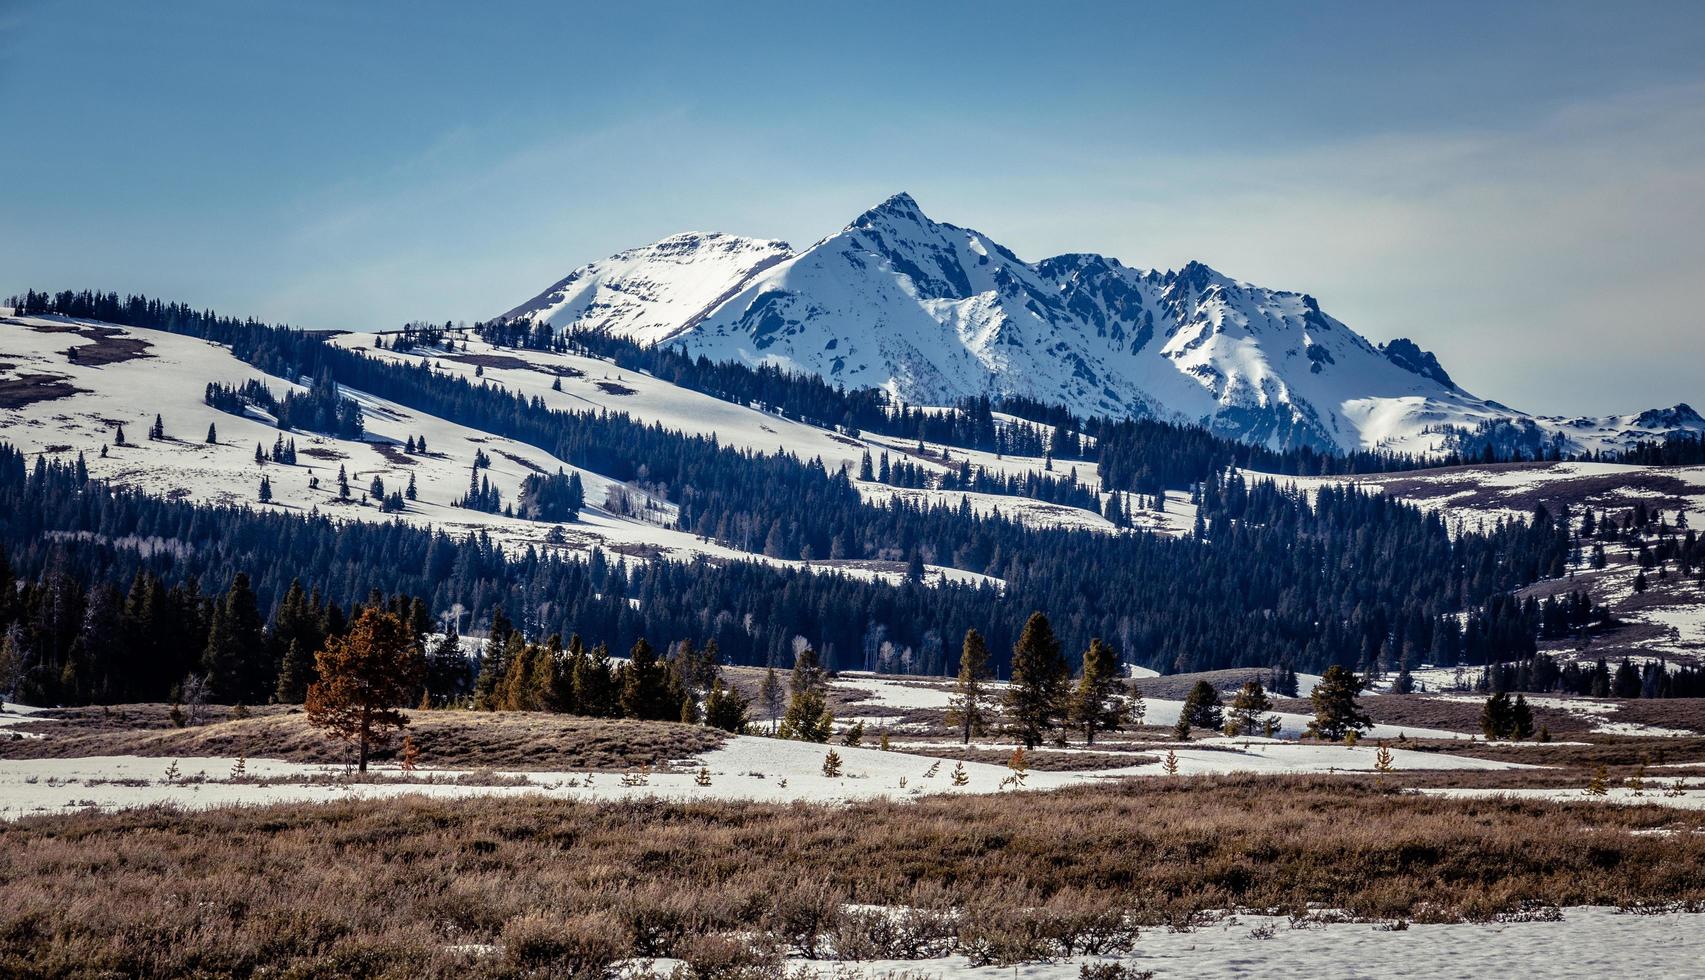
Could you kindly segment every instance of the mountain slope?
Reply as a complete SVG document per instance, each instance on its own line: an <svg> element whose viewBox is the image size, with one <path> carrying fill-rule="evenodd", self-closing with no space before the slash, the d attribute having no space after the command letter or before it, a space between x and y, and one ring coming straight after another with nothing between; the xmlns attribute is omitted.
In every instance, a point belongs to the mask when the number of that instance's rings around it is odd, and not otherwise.
<svg viewBox="0 0 1705 980"><path fill-rule="evenodd" d="M786 242L750 239L732 235L687 233L673 236L651 245L626 251L579 268L535 298L505 313L506 318L530 317L561 327L589 321L644 343L663 341L724 301L755 274L793 255Z"/></svg>
<svg viewBox="0 0 1705 980"><path fill-rule="evenodd" d="M1020 395L1063 404L1082 414L1150 416L1204 425L1219 433L1274 446L1435 452L1447 445L1446 427L1465 430L1527 415L1461 390L1433 355L1404 339L1379 348L1322 311L1312 296L1244 284L1197 262L1175 271L1138 270L1097 254L1066 254L1029 264L983 233L928 218L910 196L900 193L796 256L778 244L716 236L684 236L588 266L510 316L542 315L558 329L600 329L647 344L669 342L716 360L775 363L857 387L881 387L907 403L939 404L976 394ZM1570 449L1609 448L1629 429L1621 420L1533 420L1541 439L1560 435ZM630 300L635 282L658 299Z"/></svg>

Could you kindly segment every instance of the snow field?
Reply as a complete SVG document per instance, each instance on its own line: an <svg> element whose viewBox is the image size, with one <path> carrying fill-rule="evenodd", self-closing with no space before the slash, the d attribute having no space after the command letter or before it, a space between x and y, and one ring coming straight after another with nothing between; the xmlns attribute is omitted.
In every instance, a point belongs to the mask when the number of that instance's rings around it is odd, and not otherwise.
<svg viewBox="0 0 1705 980"><path fill-rule="evenodd" d="M720 748L680 763L678 772L651 772L642 785L624 785L620 774L559 771L478 773L466 770L419 769L411 776L392 766L372 767L375 774L404 781L367 783L341 780L345 767L261 759L246 760L244 780L233 779L234 757L180 758L109 756L60 759L10 759L0 761L0 812L7 820L31 814L88 808L117 809L167 802L193 808L381 797L418 793L438 797L542 795L587 801L647 797L837 804L868 799L906 800L943 793L1005 792L1011 771L1004 765L946 760L913 752L734 736ZM1274 774L1374 770L1375 747L1291 743L1275 740L1213 738L1175 746L1181 774L1267 773ZM1044 790L1127 776L1159 776L1159 761L1139 765L1075 772L1030 771L1021 789ZM1392 749L1395 769L1495 770L1525 768L1512 763ZM821 771L831 750L842 760L842 775L832 778ZM700 765L710 770L712 783L702 787L695 782ZM960 765L967 776L965 786L955 786L949 776ZM169 779L168 768L176 764L178 776Z"/></svg>
<svg viewBox="0 0 1705 980"><path fill-rule="evenodd" d="M1513 974L1569 980L1601 980L1606 977L1697 977L1703 923L1699 914L1678 911L1638 915L1603 906L1561 909L1558 922L1546 916L1523 921L1429 924L1318 921L1298 923L1280 916L1230 915L1183 932L1154 927L1141 931L1133 951L1121 957L1075 956L1044 963L974 967L962 956L910 961L792 962L793 968L824 969L827 976L890 980L1077 980L1083 966L1118 962L1137 972L1152 971L1157 979L1215 980L1251 977L1410 978L1417 980L1481 980ZM674 962L656 961L653 975L666 975Z"/></svg>

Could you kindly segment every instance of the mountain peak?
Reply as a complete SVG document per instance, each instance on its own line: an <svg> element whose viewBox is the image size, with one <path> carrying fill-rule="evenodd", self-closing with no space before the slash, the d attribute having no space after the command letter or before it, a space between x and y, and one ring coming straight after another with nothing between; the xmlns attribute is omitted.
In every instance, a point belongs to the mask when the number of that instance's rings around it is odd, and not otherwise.
<svg viewBox="0 0 1705 980"><path fill-rule="evenodd" d="M930 220L923 213L914 198L908 193L902 191L891 196L881 203L859 215L848 227L864 227L881 222L890 222L898 220L925 223Z"/></svg>
<svg viewBox="0 0 1705 980"><path fill-rule="evenodd" d="M589 265L515 312L541 317L560 329L600 329L646 344L668 343L711 359L770 364L847 386L879 388L912 405L945 405L967 396L1012 395L1061 404L1082 415L1149 416L1191 424L1257 444L1425 453L1440 451L1453 428L1465 432L1488 420L1528 416L1460 389L1433 354L1404 338L1376 348L1305 293L1261 288L1194 260L1173 271L1134 269L1104 255L1072 252L1028 263L982 232L927 217L911 194L899 191L858 216L851 224L796 254L781 243L712 235L686 235ZM1648 434L1698 424L1697 413L1679 406L1621 420L1617 430ZM1568 436L1576 446L1598 445L1597 427L1571 425Z"/></svg>

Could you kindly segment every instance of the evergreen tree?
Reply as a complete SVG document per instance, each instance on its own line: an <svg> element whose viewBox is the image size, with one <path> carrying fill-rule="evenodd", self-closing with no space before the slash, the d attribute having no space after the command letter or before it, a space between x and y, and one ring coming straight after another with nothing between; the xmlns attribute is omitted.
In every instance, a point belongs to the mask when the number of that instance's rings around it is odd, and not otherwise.
<svg viewBox="0 0 1705 980"><path fill-rule="evenodd" d="M281 663L273 696L273 702L284 704L300 704L304 702L309 687L314 679L312 675L312 658L303 650L299 641L292 640Z"/></svg>
<svg viewBox="0 0 1705 980"><path fill-rule="evenodd" d="M473 707L477 710L493 711L501 710L508 665L505 660L505 642L498 638L494 621L493 630L482 646L473 691ZM501 608L497 613L501 617Z"/></svg>
<svg viewBox="0 0 1705 980"><path fill-rule="evenodd" d="M827 682L825 672L815 649L801 641L795 641L801 643L796 650L794 667L790 676L789 687L790 694L796 695L807 690L825 691Z"/></svg>
<svg viewBox="0 0 1705 980"><path fill-rule="evenodd" d="M1309 696L1316 716L1307 726L1308 735L1327 741L1340 741L1352 732L1358 733L1372 727L1371 719L1360 709L1358 697L1364 686L1363 681L1344 667L1335 664L1328 668Z"/></svg>
<svg viewBox="0 0 1705 980"><path fill-rule="evenodd" d="M1194 728L1204 728L1218 732L1223 726L1223 704L1219 693L1213 685L1205 680L1198 680L1188 693L1181 711L1181 721Z"/></svg>
<svg viewBox="0 0 1705 980"><path fill-rule="evenodd" d="M1245 683L1234 698L1227 716L1225 729L1227 734L1234 737L1268 733L1277 730L1274 719L1265 715L1274 707L1271 700L1259 682L1251 680Z"/></svg>
<svg viewBox="0 0 1705 980"><path fill-rule="evenodd" d="M19 685L23 678L26 665L23 631L19 624L13 622L0 637L0 700L13 700L17 695Z"/></svg>
<svg viewBox="0 0 1705 980"><path fill-rule="evenodd" d="M399 616L369 606L357 617L347 636L332 637L316 656L317 679L309 688L305 705L310 723L358 746L358 769L365 773L371 747L387 745L391 737L409 723L407 717L395 709L405 706L418 687L424 667L415 639Z"/></svg>
<svg viewBox="0 0 1705 980"><path fill-rule="evenodd" d="M1415 688L1414 681L1408 666L1407 657L1400 662L1399 673L1392 683L1391 694L1412 694Z"/></svg>
<svg viewBox="0 0 1705 980"><path fill-rule="evenodd" d="M832 733L833 717L829 710L824 690L819 687L808 687L794 693L778 729L778 737L820 743L826 742Z"/></svg>
<svg viewBox="0 0 1705 980"><path fill-rule="evenodd" d="M786 694L772 663L766 669L759 691L759 700L767 712L772 734L776 732L776 726L786 699Z"/></svg>
<svg viewBox="0 0 1705 980"><path fill-rule="evenodd" d="M599 642L591 651L589 656L576 664L573 676L575 697L580 713L593 717L617 717L620 713L618 693L607 645Z"/></svg>
<svg viewBox="0 0 1705 980"><path fill-rule="evenodd" d="M210 697L218 703L254 703L270 692L274 678L268 676L268 665L258 655L264 651L261 619L247 574L238 572L224 597L215 603L201 666L208 676Z"/></svg>
<svg viewBox="0 0 1705 980"><path fill-rule="evenodd" d="M1068 706L1067 688L1070 675L1058 641L1046 616L1038 610L1028 618L1013 652L1011 681L1006 694L1007 715L1018 737L1026 748L1034 748L1042 742L1048 731L1056 727Z"/></svg>
<svg viewBox="0 0 1705 980"><path fill-rule="evenodd" d="M744 733L748 724L749 700L732 688L726 686L718 678L713 683L705 702L704 721L706 725L736 734Z"/></svg>
<svg viewBox="0 0 1705 980"><path fill-rule="evenodd" d="M678 720L680 712L680 703L671 696L667 669L659 663L649 643L641 636L631 649L629 663L622 668L620 704L624 717L646 720Z"/></svg>
<svg viewBox="0 0 1705 980"><path fill-rule="evenodd" d="M973 735L984 735L992 708L992 697L985 686L989 676L987 647L981 634L974 628L966 632L962 645L959 671L955 688L949 704L947 719L948 726L958 731L964 744L968 744Z"/></svg>
<svg viewBox="0 0 1705 980"><path fill-rule="evenodd" d="M1480 720L1480 725L1483 733L1488 740L1497 740L1511 738L1514 732L1513 704L1509 694L1503 691L1496 691L1489 696L1482 709Z"/></svg>
<svg viewBox="0 0 1705 980"><path fill-rule="evenodd" d="M432 649L427 656L425 683L427 695L437 701L446 701L466 693L469 672L467 659L461 651L461 639L455 622L451 621L446 628L445 635Z"/></svg>
<svg viewBox="0 0 1705 980"><path fill-rule="evenodd" d="M1512 736L1518 740L1524 740L1534 735L1533 715L1531 708L1526 701L1524 695L1518 693L1511 709Z"/></svg>
<svg viewBox="0 0 1705 980"><path fill-rule="evenodd" d="M216 428L216 423L210 423L207 432L205 440L206 444L217 444L218 440Z"/></svg>
<svg viewBox="0 0 1705 980"><path fill-rule="evenodd" d="M1093 745L1096 731L1117 731L1125 724L1128 715L1119 659L1112 647L1098 638L1092 638L1082 658L1081 676L1071 699L1070 714L1072 723L1084 731L1087 744Z"/></svg>

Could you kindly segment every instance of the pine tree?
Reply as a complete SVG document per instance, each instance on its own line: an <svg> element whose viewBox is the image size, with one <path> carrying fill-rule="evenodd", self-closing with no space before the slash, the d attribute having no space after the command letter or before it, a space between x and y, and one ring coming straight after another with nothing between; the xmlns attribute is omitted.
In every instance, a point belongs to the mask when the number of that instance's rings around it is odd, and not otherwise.
<svg viewBox="0 0 1705 980"><path fill-rule="evenodd" d="M316 656L317 679L307 692L306 711L311 724L358 746L358 769L365 773L371 747L387 745L391 737L409 723L406 716L396 709L406 705L417 688L424 666L417 644L407 625L397 615L372 607L364 608L345 636L331 637Z"/></svg>
<svg viewBox="0 0 1705 980"><path fill-rule="evenodd" d="M211 698L217 702L232 703L257 701L270 691L275 679L268 676L259 656L263 648L262 623L247 574L238 572L224 597L214 603L207 643L202 656L202 669L207 672Z"/></svg>
<svg viewBox="0 0 1705 980"><path fill-rule="evenodd" d="M481 648L473 694L473 706L475 710L492 711L501 710L505 684L505 676L509 665L505 661L505 643L497 638L495 631L488 636ZM501 607L496 614L501 617Z"/></svg>
<svg viewBox="0 0 1705 980"><path fill-rule="evenodd" d="M1382 777L1393 770L1393 757L1389 748L1382 741L1375 752L1375 769Z"/></svg>
<svg viewBox="0 0 1705 980"><path fill-rule="evenodd" d="M1523 694L1518 693L1511 709L1512 735L1516 740L1524 740L1534 735L1533 714Z"/></svg>
<svg viewBox="0 0 1705 980"><path fill-rule="evenodd" d="M1226 719L1226 733L1232 737L1249 736L1267 731L1270 719L1264 716L1273 708L1272 702L1259 682L1252 680L1245 683L1235 696Z"/></svg>
<svg viewBox="0 0 1705 980"><path fill-rule="evenodd" d="M826 742L832 730L833 718L827 705L826 697L822 689L817 687L807 687L793 695L778 729L778 734L780 738L822 743Z"/></svg>
<svg viewBox="0 0 1705 980"><path fill-rule="evenodd" d="M1056 726L1067 711L1069 671L1059 643L1046 616L1038 611L1030 615L1014 648L1011 679L1006 695L1007 712L1016 733L1026 748L1034 748L1042 742L1047 732Z"/></svg>
<svg viewBox="0 0 1705 980"><path fill-rule="evenodd" d="M790 676L789 685L790 694L796 695L807 690L823 690L826 686L826 676L816 650L808 645L802 645L796 650L794 667Z"/></svg>
<svg viewBox="0 0 1705 980"><path fill-rule="evenodd" d="M1006 765L1011 771L1009 778L1015 786L1024 786L1028 773L1028 764L1024 749L1020 748L1015 748Z"/></svg>
<svg viewBox="0 0 1705 980"><path fill-rule="evenodd" d="M862 718L846 729L843 736L842 744L849 747L857 747L861 745L864 732L864 726Z"/></svg>
<svg viewBox="0 0 1705 980"><path fill-rule="evenodd" d="M1512 738L1516 729L1513 706L1509 693L1501 691L1490 694L1483 707L1480 718L1480 725L1483 733L1488 740L1498 740Z"/></svg>
<svg viewBox="0 0 1705 980"><path fill-rule="evenodd" d="M748 725L749 700L732 688L725 685L720 678L714 681L705 702L704 723L708 726L737 734L744 733Z"/></svg>
<svg viewBox="0 0 1705 980"><path fill-rule="evenodd" d="M1206 680L1198 680L1188 693L1181 711L1181 722L1186 723L1193 728L1203 728L1218 732L1224 723L1221 698L1216 688Z"/></svg>
<svg viewBox="0 0 1705 980"><path fill-rule="evenodd" d="M982 636L977 630L971 629L966 632L962 645L959 674L947 713L947 725L958 731L964 744L968 744L973 736L984 734L989 719L991 696L986 690L985 683L989 677L987 648Z"/></svg>
<svg viewBox="0 0 1705 980"><path fill-rule="evenodd" d="M1601 764L1596 767L1585 792L1588 796L1603 797L1608 794L1608 771L1605 765Z"/></svg>
<svg viewBox="0 0 1705 980"><path fill-rule="evenodd" d="M1072 697L1070 709L1071 722L1085 732L1086 744L1094 745L1096 731L1118 731L1128 718L1118 655L1099 638L1092 638L1082 660L1081 677Z"/></svg>
<svg viewBox="0 0 1705 980"><path fill-rule="evenodd" d="M614 717L620 713L615 682L607 646L601 643L592 649L589 656L576 664L573 677L576 702L580 713L593 717Z"/></svg>
<svg viewBox="0 0 1705 980"><path fill-rule="evenodd" d="M404 494L407 500L412 501L417 500L417 492L415 474L411 471L409 475L408 483Z"/></svg>
<svg viewBox="0 0 1705 980"><path fill-rule="evenodd" d="M1330 666L1309 697L1316 715L1307 727L1308 735L1327 741L1339 741L1352 732L1359 732L1372 727L1371 719L1359 708L1358 696L1363 688L1363 681L1340 665Z"/></svg>
<svg viewBox="0 0 1705 980"><path fill-rule="evenodd" d="M643 720L678 720L680 711L680 704L670 696L667 671L658 661L650 644L642 637L636 641L630 652L629 663L623 668L620 701L623 716Z"/></svg>
<svg viewBox="0 0 1705 980"><path fill-rule="evenodd" d="M210 423L205 440L206 444L217 444L218 440L216 428L216 423Z"/></svg>
<svg viewBox="0 0 1705 980"><path fill-rule="evenodd" d="M842 759L835 750L830 749L825 757L822 767L823 776L831 778L839 778L842 773Z"/></svg>
<svg viewBox="0 0 1705 980"><path fill-rule="evenodd" d="M786 697L785 692L773 665L767 667L759 691L759 700L764 706L770 722L771 734L775 733L778 720Z"/></svg>
<svg viewBox="0 0 1705 980"><path fill-rule="evenodd" d="M288 704L300 704L305 700L307 690L312 682L312 660L299 641L292 639L280 667L273 697L275 703Z"/></svg>
<svg viewBox="0 0 1705 980"><path fill-rule="evenodd" d="M262 503L270 503L273 496L272 487L270 481L267 477L263 476L260 481L258 493L258 500Z"/></svg>

